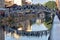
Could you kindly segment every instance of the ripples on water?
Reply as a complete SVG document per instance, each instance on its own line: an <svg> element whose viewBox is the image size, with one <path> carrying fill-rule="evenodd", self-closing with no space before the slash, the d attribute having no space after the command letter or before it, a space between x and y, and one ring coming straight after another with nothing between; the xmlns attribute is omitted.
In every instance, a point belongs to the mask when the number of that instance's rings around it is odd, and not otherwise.
<svg viewBox="0 0 60 40"><path fill-rule="evenodd" d="M60 21L57 15L55 15L53 23L53 27L51 33L51 40L60 40Z"/></svg>
<svg viewBox="0 0 60 40"><path fill-rule="evenodd" d="M18 36L17 33L15 37L13 34L9 33L5 35L5 40L48 40L49 34L46 36L47 35L38 36L40 37L32 36Z"/></svg>
<svg viewBox="0 0 60 40"><path fill-rule="evenodd" d="M5 33L5 40L48 40L49 34L45 35L45 34L41 36L20 36L16 34L7 33L6 35ZM32 31L38 31L47 30L47 28L45 28L45 26L43 24L39 25L36 24L32 25Z"/></svg>

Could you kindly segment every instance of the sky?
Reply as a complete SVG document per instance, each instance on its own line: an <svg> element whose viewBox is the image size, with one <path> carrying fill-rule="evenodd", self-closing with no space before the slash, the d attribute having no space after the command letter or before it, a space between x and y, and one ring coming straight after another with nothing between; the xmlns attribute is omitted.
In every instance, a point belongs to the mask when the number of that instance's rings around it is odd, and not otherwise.
<svg viewBox="0 0 60 40"><path fill-rule="evenodd" d="M32 3L37 4L35 3L39 3L43 4L49 1L49 0L32 0ZM53 0L53 1L57 1L55 0ZM50 0L51 2L52 0Z"/></svg>

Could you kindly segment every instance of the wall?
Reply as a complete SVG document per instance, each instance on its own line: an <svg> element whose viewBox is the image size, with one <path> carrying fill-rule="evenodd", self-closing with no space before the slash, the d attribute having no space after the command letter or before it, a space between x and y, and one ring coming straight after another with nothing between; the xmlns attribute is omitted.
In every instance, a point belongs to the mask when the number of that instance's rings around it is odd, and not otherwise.
<svg viewBox="0 0 60 40"><path fill-rule="evenodd" d="M21 5L22 5L22 0L14 0L14 4Z"/></svg>
<svg viewBox="0 0 60 40"><path fill-rule="evenodd" d="M56 0L56 3L59 10L60 10L60 0Z"/></svg>
<svg viewBox="0 0 60 40"><path fill-rule="evenodd" d="M0 0L0 8L4 7L4 0Z"/></svg>

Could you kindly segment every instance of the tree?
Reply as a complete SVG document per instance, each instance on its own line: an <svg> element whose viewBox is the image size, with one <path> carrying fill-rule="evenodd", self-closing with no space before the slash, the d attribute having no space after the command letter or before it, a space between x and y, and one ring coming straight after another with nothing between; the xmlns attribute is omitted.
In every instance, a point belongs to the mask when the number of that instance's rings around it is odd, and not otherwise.
<svg viewBox="0 0 60 40"><path fill-rule="evenodd" d="M50 15L52 14L48 12L44 12L45 14L45 20L44 25L49 29L47 30L51 30L53 19L53 17L52 19Z"/></svg>
<svg viewBox="0 0 60 40"><path fill-rule="evenodd" d="M45 6L51 9L56 9L57 8L56 3L55 1L49 1L43 5L45 5Z"/></svg>

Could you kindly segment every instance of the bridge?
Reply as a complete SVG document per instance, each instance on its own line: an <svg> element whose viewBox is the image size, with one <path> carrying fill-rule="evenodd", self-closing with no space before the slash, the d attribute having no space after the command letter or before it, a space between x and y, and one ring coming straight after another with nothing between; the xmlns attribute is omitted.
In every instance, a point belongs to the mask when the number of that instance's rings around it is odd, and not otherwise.
<svg viewBox="0 0 60 40"><path fill-rule="evenodd" d="M48 12L53 14L57 12L56 10L50 9L46 7L45 7L42 5L25 5L18 7L17 5L14 9L14 6L6 8L8 12L8 14L13 13L13 14L18 13L27 14L25 13L31 14L39 14L41 12ZM33 13L33 12L34 12L35 13Z"/></svg>
<svg viewBox="0 0 60 40"><path fill-rule="evenodd" d="M16 26L17 28L17 24L19 27L20 23L25 31L29 25L30 28L31 26L31 21L33 21L34 20L35 22L35 18L37 20L38 19L42 22L46 21L45 20L46 15L47 16L52 18L50 19L53 19L53 15L57 12L55 11L54 11L46 7L42 6L37 6L37 8L34 4L34 6L32 5L24 5L26 6L21 6L21 10L19 6L19 9L17 8L10 8L6 11L9 11L5 14L9 15L7 17L8 20L9 18L8 22L10 19L10 17L13 22L4 23L10 26L11 27ZM27 6L27 8L24 7ZM32 6L32 7L31 8L31 6ZM42 7L42 8L41 9L41 7ZM15 9L15 10L14 11L14 9ZM7 21L6 20L6 22L7 22ZM11 23L12 23L12 24L11 25ZM26 23L27 23L27 24L26 25Z"/></svg>
<svg viewBox="0 0 60 40"><path fill-rule="evenodd" d="M23 5L20 10L20 8L17 9L17 8L10 8L8 10L3 10L3 13L5 11L5 14L4 15L0 15L0 16L2 16L0 17L1 20L0 21L1 24L5 26L5 25L9 25L3 28L7 28L7 29L4 30L8 33L8 32L15 33L19 35L23 35L23 36L42 36L42 35L46 35L51 32L49 30L44 30L44 31L36 31L36 32L35 31L27 32L27 31L20 31L16 29L12 29L11 27L15 26L17 29L20 24L24 25L22 26L24 30L26 30L27 29L27 27L31 27L30 23L31 25L30 20L35 18L35 19L41 19L41 21L45 19L45 16L48 16L49 17L53 16L54 13L56 13L57 12L52 10L51 9L49 10L49 8L43 6L37 6L38 7L32 5L28 6L28 8L26 8ZM46 13L45 12L48 12L49 13L49 16L48 15L46 15ZM34 17L34 15L36 16ZM32 16L31 18L30 16ZM41 19L41 17L43 18ZM0 25L1 27L3 27ZM43 7L43 8L40 8ZM40 16L43 15L43 16ZM32 15L32 14L34 14ZM51 15L51 14L53 14ZM4 16L4 15L6 15ZM16 18L18 18L16 19ZM8 20L8 19L10 19ZM26 24L26 23L28 23ZM18 26L17 25L18 24ZM10 27L8 28L8 27ZM2 38L4 38L2 37ZM31 6L32 6L32 7ZM22 7L23 7L23 8ZM7 8L6 8L7 9ZM16 10L15 9L16 9ZM22 15L22 16L21 16ZM2 17L2 18L1 17ZM11 21L12 20L12 21ZM2 35L3 35L3 34Z"/></svg>

